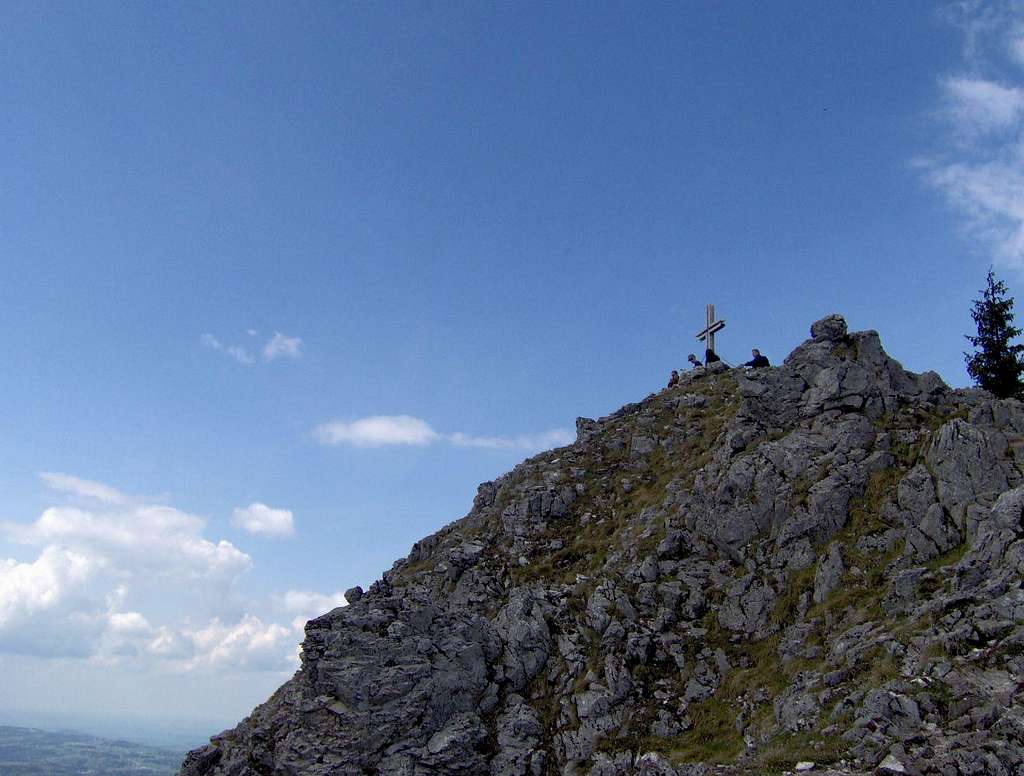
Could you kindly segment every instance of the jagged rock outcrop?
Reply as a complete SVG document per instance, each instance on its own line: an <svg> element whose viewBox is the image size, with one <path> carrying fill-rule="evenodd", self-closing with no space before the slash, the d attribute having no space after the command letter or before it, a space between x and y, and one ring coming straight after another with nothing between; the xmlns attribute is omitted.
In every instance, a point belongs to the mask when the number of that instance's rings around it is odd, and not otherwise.
<svg viewBox="0 0 1024 776"><path fill-rule="evenodd" d="M307 623L301 670L240 724L188 755L181 776L292 774L421 776L432 773L504 776L755 773L797 767L823 773L1008 774L1024 772L1024 588L1024 485L1015 452L1024 438L1024 405L975 390L950 390L935 373L910 374L884 352L875 331L849 333L840 315L814 323L811 336L777 368L738 370L719 365L685 374L680 383L598 420L579 419L576 444L536 456L479 490L470 514L419 543L366 591L347 592L348 604Z"/></svg>

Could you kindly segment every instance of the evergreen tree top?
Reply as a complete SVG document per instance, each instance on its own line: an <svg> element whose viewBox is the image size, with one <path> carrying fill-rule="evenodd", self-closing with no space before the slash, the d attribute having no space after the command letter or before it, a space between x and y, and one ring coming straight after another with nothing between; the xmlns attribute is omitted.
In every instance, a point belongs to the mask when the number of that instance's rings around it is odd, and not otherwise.
<svg viewBox="0 0 1024 776"><path fill-rule="evenodd" d="M964 353L968 372L979 386L1002 398L1021 395L1024 390L1022 379L1024 372L1024 345L1011 343L1013 339L1020 335L1021 329L1013 325L1014 315L1013 311L1014 299L1008 295L1008 290L1004 282L996 279L994 272L990 267L986 280L986 286L981 292L981 298L974 300L971 315L977 327L977 335L965 335L975 349L974 354Z"/></svg>

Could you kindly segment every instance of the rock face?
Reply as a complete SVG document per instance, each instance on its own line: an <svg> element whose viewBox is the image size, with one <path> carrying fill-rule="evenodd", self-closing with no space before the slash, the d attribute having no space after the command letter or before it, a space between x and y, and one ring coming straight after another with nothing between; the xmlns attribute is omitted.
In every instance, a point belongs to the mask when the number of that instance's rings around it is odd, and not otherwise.
<svg viewBox="0 0 1024 776"><path fill-rule="evenodd" d="M821 773L1012 774L1024 772L1024 521L1024 485L1015 452L1024 435L1024 405L975 390L949 390L934 373L911 374L885 354L875 331L849 333L842 317L820 320L780 368L695 370L678 384L598 420L579 419L577 443L529 459L495 482L481 484L470 514L420 542L366 591L348 590L348 604L307 623L300 671L241 723L187 756L181 776L304 774L417 776L450 774L505 776L760 773L812 762Z"/></svg>

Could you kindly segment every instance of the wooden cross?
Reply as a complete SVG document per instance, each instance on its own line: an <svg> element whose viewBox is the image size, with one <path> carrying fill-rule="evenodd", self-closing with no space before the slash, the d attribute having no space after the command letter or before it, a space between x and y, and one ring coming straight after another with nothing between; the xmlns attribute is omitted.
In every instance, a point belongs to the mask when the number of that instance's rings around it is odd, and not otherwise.
<svg viewBox="0 0 1024 776"><path fill-rule="evenodd" d="M719 331L725 327L725 320L715 320L715 309L713 304L708 304L706 308L706 327L695 336L700 341L706 341L706 348L715 353L715 333Z"/></svg>

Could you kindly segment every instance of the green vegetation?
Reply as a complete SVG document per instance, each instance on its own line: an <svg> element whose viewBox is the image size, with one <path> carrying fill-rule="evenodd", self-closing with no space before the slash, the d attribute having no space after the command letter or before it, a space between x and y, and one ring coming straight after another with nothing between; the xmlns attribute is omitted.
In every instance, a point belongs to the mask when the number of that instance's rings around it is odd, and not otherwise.
<svg viewBox="0 0 1024 776"><path fill-rule="evenodd" d="M872 474L861 493L850 499L846 523L831 539L839 542L847 571L840 585L824 602L807 604L814 585L815 565L790 572L769 616L772 634L756 643L720 627L715 606L724 594L719 586L704 591L711 605L700 624L706 633L684 645L686 666L682 671L673 660L629 666L639 697L650 701L634 706L619 732L603 740L597 748L605 753L656 751L676 762L740 763L766 773L779 773L805 758L823 764L838 760L846 743L822 731L837 721L824 708L815 729L794 734L780 728L775 718L774 701L805 672L831 670L824 653L831 638L853 626L868 621L880 623L906 644L927 625L885 611L886 572L903 552L902 542L881 553L861 539L880 536L892 527L885 517L901 478L922 460L937 428L964 413L963 409L909 407L876 421L879 429L892 432L893 467ZM480 528L500 536L500 513L530 486L538 490L555 475L560 486L583 481L586 486L563 517L549 519L543 533L529 536L526 566L512 565L508 572L515 584L542 582L547 586L564 585L569 594L567 609L573 628L590 641L586 667L576 673L573 694L584 692L593 676L600 682L604 667L601 640L583 623L586 600L600 580L613 579L631 597L637 590L616 572L654 552L667 529L659 508L674 491L692 489L701 469L710 462L740 404L737 385L730 375L719 375L650 397L640 412L624 414L608 422L592 444L535 462L528 462L505 481ZM686 712L691 727L678 735L663 738L649 734L661 708L654 693L680 698L704 648L723 650L730 665L712 697L689 705ZM528 688L529 703L538 711L547 738L579 724L571 704L563 708L543 673ZM859 686L880 687L900 678L900 665L885 648L876 647L859 656L845 680ZM824 463L791 480L790 505L806 504L815 485L830 471ZM805 635L805 656L782 660L779 647L786 629L802 618L810 632ZM966 543L927 564L929 571L921 580L922 590L944 581L943 569L959 560L967 550ZM647 452L632 451L631 440L646 436L662 441ZM785 435L778 431L755 441L738 455L750 455L760 445ZM758 747L749 750L736 724L740 715ZM495 553L508 553L512 540L506 536L506 545L492 544ZM946 647L932 646L929 657L945 656ZM748 573L743 565L735 564L736 575Z"/></svg>
<svg viewBox="0 0 1024 776"><path fill-rule="evenodd" d="M745 743L735 728L735 708L715 697L690 705L687 713L692 722L692 728L677 736L665 738L634 732L645 729L650 719L649 713L642 715L633 721L630 732L603 740L598 747L598 751L613 753L625 751L638 752L658 752L677 762L733 762L745 748Z"/></svg>
<svg viewBox="0 0 1024 776"><path fill-rule="evenodd" d="M787 585L778 598L772 613L772 622L778 626L785 626L795 621L798 611L799 602L804 593L813 591L814 583L815 569L813 565L807 568L791 573L787 581Z"/></svg>
<svg viewBox="0 0 1024 776"><path fill-rule="evenodd" d="M654 711L640 709L623 734L604 741L604 751L658 751L677 762L750 763L769 773L790 768L802 758L825 764L838 760L844 751L843 742L822 733L819 727L830 723L825 709L818 729L794 734L779 730L774 715L774 699L805 670L827 671L824 658L782 661L779 654L781 632L798 619L801 599L813 589L815 570L814 566L791 572L770 616L776 633L758 642L742 641L719 627L715 612L708 612L702 624L708 632L699 646L724 649L732 667L712 697L690 706L687 713L693 726L681 735L665 739L647 735ZM863 537L882 533L891 527L884 518L886 504L894 500L897 483L920 458L932 436L924 432L914 443L894 452L898 464L871 476L861 495L850 500L848 522L836 536L849 570L843 581L827 600L810 608L805 621L815 627L805 640L809 646L825 644L827 637L862 622L888 620L882 604L886 584L885 571L903 550L901 545L882 555L856 547ZM856 681L875 688L900 677L898 662L882 648L868 651L851 669ZM695 433L682 458L690 463L689 471L681 473L683 486L690 487L698 467L708 461L720 430L704 417L692 417L691 422L701 422L700 438ZM884 419L883 423L894 429L936 429L955 415L947 410L936 410L933 417L920 417L918 411ZM635 673L648 685L684 684L673 664ZM750 752L737 729L736 720L741 708L746 708L753 735L766 743ZM821 474L809 471L792 483L793 502L803 503ZM657 492L664 488L661 457L651 456ZM957 561L966 548L961 547L934 561L935 568ZM633 491L645 503L653 503L648 492Z"/></svg>
<svg viewBox="0 0 1024 776"><path fill-rule="evenodd" d="M982 298L974 300L971 314L977 328L977 336L965 335L975 350L974 354L964 353L968 372L978 385L1001 398L1020 396L1024 387L1021 380L1024 370L1024 345L1010 343L1021 334L1021 329L1014 326L1013 299L1007 295L1007 286L996 278L991 268L987 275L985 288L981 292Z"/></svg>
<svg viewBox="0 0 1024 776"><path fill-rule="evenodd" d="M733 762L745 749L745 744L735 725L736 705L720 698L716 696L690 706L687 712L694 726L690 730L672 740L667 753L676 762Z"/></svg>
<svg viewBox="0 0 1024 776"><path fill-rule="evenodd" d="M739 757L769 773L789 769L802 758L824 764L838 760L844 751L844 743L822 733L819 727L829 722L826 710L817 729L794 734L779 730L774 718L773 700L805 670L827 671L824 658L782 661L779 655L780 632L798 619L800 599L813 589L815 569L811 567L792 572L773 609L771 621L778 632L758 642L735 642L719 628L713 612L706 615L704 624L708 629L707 645L724 648L732 666L713 697L692 708L693 728L678 739L660 744L659 749L679 761L735 762ZM837 535L849 570L840 586L822 603L812 606L804 620L814 628L805 641L809 645L826 643L827 637L861 622L887 620L881 601L886 587L884 572L902 551L900 546L881 556L857 550L857 542L863 537L889 529L882 516L886 503L893 499L897 483L907 470L903 465L873 474L861 496L851 500L848 522ZM852 668L852 678L865 686L879 687L901 675L897 661L885 650L877 647L864 654ZM760 748L748 753L734 726L741 699L746 701L755 738L768 739ZM958 548L938 563L953 563L964 550Z"/></svg>
<svg viewBox="0 0 1024 776"><path fill-rule="evenodd" d="M933 572L958 563L964 556L970 547L969 543L965 541L947 552L930 560L926 563L926 567Z"/></svg>
<svg viewBox="0 0 1024 776"><path fill-rule="evenodd" d="M732 376L720 375L687 387L689 395L706 397L707 403L700 407L676 407L671 396L657 396L646 409L651 413L642 427L635 422L623 421L607 433L626 442L634 435L658 435L656 430L671 425L684 430L685 444L675 448L655 447L647 456L641 472L632 472L628 465L630 451L627 444L595 446L590 455L572 459L572 465L588 471L590 484L586 492L574 502L567 519L555 521L536 541L542 547L555 540L563 541L563 548L534 555L527 566L513 568L510 573L517 585L542 580L550 584L573 584L579 575L590 577L605 568L610 552L623 545L625 536L640 525L636 519L645 509L662 505L671 486L691 487L698 471L709 462L719 436L739 408L738 386ZM664 526L658 525L655 530L642 536L633 536L629 543L638 555L651 553L664 536ZM608 475L605 487L601 487L602 475Z"/></svg>
<svg viewBox="0 0 1024 776"><path fill-rule="evenodd" d="M832 355L836 358L845 361L856 361L859 356L859 345L854 339L846 339L835 346L832 351Z"/></svg>
<svg viewBox="0 0 1024 776"><path fill-rule="evenodd" d="M887 682L896 678L900 675L899 665L894 657L881 647L875 647L862 655L854 666L854 674L862 685L870 687L880 687Z"/></svg>
<svg viewBox="0 0 1024 776"><path fill-rule="evenodd" d="M802 760L812 761L820 765L835 763L844 756L848 743L835 736L828 736L818 732L802 732L775 739L757 752L755 759L765 772L779 772L792 769L794 764Z"/></svg>
<svg viewBox="0 0 1024 776"><path fill-rule="evenodd" d="M790 481L790 497L792 506L807 506L810 491L816 480L812 478L809 474L805 472Z"/></svg>

